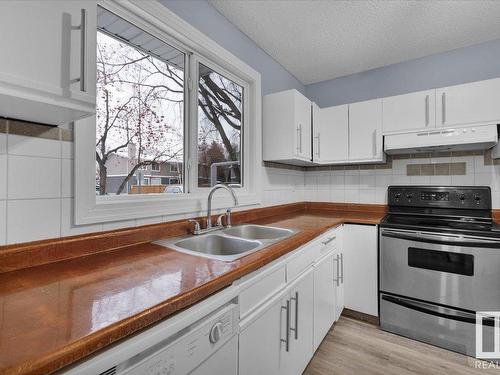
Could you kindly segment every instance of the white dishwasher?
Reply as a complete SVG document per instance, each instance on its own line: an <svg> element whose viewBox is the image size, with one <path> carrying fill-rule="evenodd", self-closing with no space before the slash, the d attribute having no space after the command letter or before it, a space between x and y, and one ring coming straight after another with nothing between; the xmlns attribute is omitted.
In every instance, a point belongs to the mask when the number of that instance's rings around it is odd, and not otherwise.
<svg viewBox="0 0 500 375"><path fill-rule="evenodd" d="M235 375L238 371L238 327L239 313L238 304L233 301L228 303L177 333L149 347L137 349L139 342L125 342L118 344L119 346L134 345L134 350L137 354L103 371L101 366L93 366L92 360L64 373L68 375L78 374L93 375L183 375L187 374L198 375ZM132 348L124 347L125 351ZM111 359L108 355L107 362ZM110 356L114 355L110 350ZM106 354L101 352L100 356Z"/></svg>

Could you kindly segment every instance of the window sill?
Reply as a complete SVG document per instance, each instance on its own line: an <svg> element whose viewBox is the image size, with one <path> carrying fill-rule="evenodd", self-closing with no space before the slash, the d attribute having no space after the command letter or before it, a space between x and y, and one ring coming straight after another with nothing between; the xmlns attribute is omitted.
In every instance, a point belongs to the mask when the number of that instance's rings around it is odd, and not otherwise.
<svg viewBox="0 0 500 375"><path fill-rule="evenodd" d="M154 196L148 195L133 197L127 196L126 199L106 199L106 197L96 197L96 202L91 208L75 206L75 225L81 225L126 220L160 216L176 215L183 214L197 216L206 214L207 204L207 194L178 194L181 196L164 196L159 194ZM261 202L260 195L253 193L248 193L244 194L237 194L239 203L238 207L243 207L255 205L259 205ZM214 197L212 205L214 211L234 206L233 199L229 196L222 195L219 197Z"/></svg>

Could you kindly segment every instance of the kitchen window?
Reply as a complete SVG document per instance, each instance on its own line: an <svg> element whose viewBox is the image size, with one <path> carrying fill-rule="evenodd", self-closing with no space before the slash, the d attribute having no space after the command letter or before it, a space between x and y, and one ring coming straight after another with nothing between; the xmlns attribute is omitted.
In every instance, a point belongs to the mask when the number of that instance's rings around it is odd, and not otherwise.
<svg viewBox="0 0 500 375"><path fill-rule="evenodd" d="M76 165L75 200L75 222L81 224L169 214L195 212L206 199L207 190L218 182L237 187L241 204L254 204L259 202L258 186L261 157L260 141L261 111L260 75L255 71L176 17L166 8L154 2L129 3L106 1L98 9L96 39L96 71L97 105L95 119L78 121L75 125L75 161ZM223 197L215 200L215 205L224 205L229 202ZM93 162L90 161L89 144L93 144ZM93 189L89 196L87 184Z"/></svg>

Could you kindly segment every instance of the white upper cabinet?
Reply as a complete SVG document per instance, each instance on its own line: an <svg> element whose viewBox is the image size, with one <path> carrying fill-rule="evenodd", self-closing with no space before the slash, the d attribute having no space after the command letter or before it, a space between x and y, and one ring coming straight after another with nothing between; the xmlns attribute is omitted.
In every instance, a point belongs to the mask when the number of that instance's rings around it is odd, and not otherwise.
<svg viewBox="0 0 500 375"><path fill-rule="evenodd" d="M401 131L435 127L435 115L436 111L435 100L435 90L428 90L384 98L382 99L383 113L383 132Z"/></svg>
<svg viewBox="0 0 500 375"><path fill-rule="evenodd" d="M264 96L263 101L263 152L264 160L286 162L290 164L307 165L311 163L312 154L311 147L311 118L311 102L304 96L296 90L293 89Z"/></svg>
<svg viewBox="0 0 500 375"><path fill-rule="evenodd" d="M383 151L382 120L382 99L376 99L357 103L349 104L349 161L354 162L380 162L385 160L385 155Z"/></svg>
<svg viewBox="0 0 500 375"><path fill-rule="evenodd" d="M500 79L487 80L442 88L436 90L436 120L437 126L449 126L473 124L500 123Z"/></svg>
<svg viewBox="0 0 500 375"><path fill-rule="evenodd" d="M348 140L349 132L348 105L344 105L322 108L320 108L315 105L313 107L313 161L317 163L332 163L346 161L348 157Z"/></svg>
<svg viewBox="0 0 500 375"><path fill-rule="evenodd" d="M2 52L0 62L0 116L58 125L88 116L95 112L95 84L96 14L97 6L95 1L73 0L75 1L0 1L0 48Z"/></svg>

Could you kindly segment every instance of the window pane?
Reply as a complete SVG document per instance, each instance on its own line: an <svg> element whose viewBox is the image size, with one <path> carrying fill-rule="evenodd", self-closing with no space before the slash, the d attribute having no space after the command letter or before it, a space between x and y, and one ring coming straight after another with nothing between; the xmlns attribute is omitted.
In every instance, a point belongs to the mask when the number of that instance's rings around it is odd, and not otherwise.
<svg viewBox="0 0 500 375"><path fill-rule="evenodd" d="M184 189L183 163L184 155L184 71L185 57L183 53L100 7L98 13L97 50L97 101L96 146L96 194L107 195L162 193L182 193Z"/></svg>
<svg viewBox="0 0 500 375"><path fill-rule="evenodd" d="M241 132L243 124L242 118L243 98L243 87L200 63L199 68L198 117L198 187L208 187L220 183L243 184L242 177L242 146Z"/></svg>

